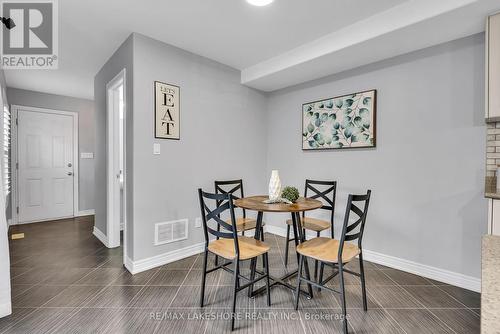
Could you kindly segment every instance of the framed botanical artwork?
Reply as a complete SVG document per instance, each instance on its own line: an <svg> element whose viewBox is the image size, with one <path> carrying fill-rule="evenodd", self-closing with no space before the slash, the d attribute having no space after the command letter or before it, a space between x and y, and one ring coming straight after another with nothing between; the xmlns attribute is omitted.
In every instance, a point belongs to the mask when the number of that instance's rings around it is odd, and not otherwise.
<svg viewBox="0 0 500 334"><path fill-rule="evenodd" d="M180 140L180 88L177 86L157 81L154 82L155 99L155 138Z"/></svg>
<svg viewBox="0 0 500 334"><path fill-rule="evenodd" d="M376 143L376 90L370 90L302 104L302 150L308 150L333 149L362 148L375 147Z"/></svg>

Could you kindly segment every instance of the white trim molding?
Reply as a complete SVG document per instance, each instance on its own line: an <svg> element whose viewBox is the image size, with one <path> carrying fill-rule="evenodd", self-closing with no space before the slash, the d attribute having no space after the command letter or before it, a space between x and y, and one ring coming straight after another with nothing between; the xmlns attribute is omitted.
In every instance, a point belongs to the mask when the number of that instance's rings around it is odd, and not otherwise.
<svg viewBox="0 0 500 334"><path fill-rule="evenodd" d="M481 292L481 279L442 269L400 258L364 249L363 248L364 260L365 260L389 267L435 280L477 292ZM269 224L265 226L265 231L269 233L284 237L286 236L286 230L287 229ZM307 234L308 237L315 237L315 236Z"/></svg>
<svg viewBox="0 0 500 334"><path fill-rule="evenodd" d="M106 235L99 229L95 226L94 225L93 231L93 235L100 241L108 248L110 248L109 245L108 239Z"/></svg>
<svg viewBox="0 0 500 334"><path fill-rule="evenodd" d="M93 209L87 209L89 210L84 210L78 211L76 215L75 216L75 217L90 216L95 214L95 210Z"/></svg>
<svg viewBox="0 0 500 334"><path fill-rule="evenodd" d="M120 246L120 232L121 228L120 223L120 185L118 181L120 172L119 135L120 118L117 112L119 103L116 91L122 85L123 93L123 161L127 162L126 151L126 112L127 108L126 101L126 69L124 68L111 80L106 84L106 105L107 123L106 127L107 137L107 189L107 232L109 244L112 247ZM123 216L124 261L125 263L126 245L127 199L127 170L125 162L122 169L123 184Z"/></svg>
<svg viewBox="0 0 500 334"><path fill-rule="evenodd" d="M6 303L0 304L0 318L7 316L11 314L12 314L12 307L10 302L8 303Z"/></svg>
<svg viewBox="0 0 500 334"><path fill-rule="evenodd" d="M126 268L133 274L135 274L157 267L173 262L195 255L199 254L203 252L205 248L205 242L186 247L181 249L177 249L173 251L148 258L140 260L134 261L127 257L125 263Z"/></svg>
<svg viewBox="0 0 500 334"><path fill-rule="evenodd" d="M364 249L363 248L364 260L414 274L463 288L477 292L481 292L481 279L474 277L465 275L439 268L430 266L412 261Z"/></svg>

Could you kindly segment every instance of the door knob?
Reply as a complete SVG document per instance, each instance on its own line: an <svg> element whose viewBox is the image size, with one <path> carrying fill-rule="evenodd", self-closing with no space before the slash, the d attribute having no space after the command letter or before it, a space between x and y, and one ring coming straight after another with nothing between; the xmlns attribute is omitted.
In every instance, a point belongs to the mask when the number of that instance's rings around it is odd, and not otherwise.
<svg viewBox="0 0 500 334"><path fill-rule="evenodd" d="M68 172L67 174L68 176L72 176L74 174L72 172Z"/></svg>
<svg viewBox="0 0 500 334"><path fill-rule="evenodd" d="M67 164L68 167L72 167L72 164L70 163Z"/></svg>

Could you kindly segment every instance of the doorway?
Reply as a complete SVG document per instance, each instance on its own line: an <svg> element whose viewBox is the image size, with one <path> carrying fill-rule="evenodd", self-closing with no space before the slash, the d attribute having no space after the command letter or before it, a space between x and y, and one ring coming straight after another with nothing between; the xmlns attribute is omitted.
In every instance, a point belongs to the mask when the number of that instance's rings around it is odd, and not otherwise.
<svg viewBox="0 0 500 334"><path fill-rule="evenodd" d="M126 240L126 192L125 137L126 107L125 100L126 89L125 74L125 68L119 74L108 83L106 87L107 93L107 136L108 142L107 167L107 177L108 181L107 188L107 240L109 248L119 247L121 244L121 230L123 230L123 240ZM124 242L124 257L126 255Z"/></svg>
<svg viewBox="0 0 500 334"><path fill-rule="evenodd" d="M12 146L13 174L12 213L13 223L28 223L73 217L78 209L78 115L74 112L19 106L14 105L12 108L15 125L13 129L13 142Z"/></svg>

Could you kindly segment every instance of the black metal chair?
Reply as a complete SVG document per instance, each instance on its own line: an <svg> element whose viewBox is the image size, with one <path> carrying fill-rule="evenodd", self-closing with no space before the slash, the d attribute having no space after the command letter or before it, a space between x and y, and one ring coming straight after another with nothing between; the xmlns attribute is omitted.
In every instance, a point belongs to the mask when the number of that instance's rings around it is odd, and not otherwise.
<svg viewBox="0 0 500 334"><path fill-rule="evenodd" d="M215 194L203 192L202 189L198 189L200 205L204 231L205 241L205 247L203 263L203 273L201 287L200 307L204 307L205 280L207 274L220 269L230 272L234 275L234 288L232 306L232 313L231 330L234 330L235 318L236 298L237 292L246 288L263 279L266 279L267 299L268 306L272 305L271 304L269 282L269 269L268 252L270 247L262 241L252 238L238 235L234 210L233 197L232 193L219 194ZM265 272L264 274L253 280L240 275L240 261L250 260L258 257L262 256ZM208 270L207 269L207 259L209 251L210 252L229 261ZM224 221L220 218L220 214L228 210L230 217L230 223ZM212 210L205 202L206 199L215 201L215 209ZM213 220L218 229L211 228L208 223ZM219 238L210 242L209 234ZM240 278L249 282L240 286ZM232 270L226 266L234 262L234 269Z"/></svg>
<svg viewBox="0 0 500 334"><path fill-rule="evenodd" d="M224 194L231 193L235 199L242 198L244 197L243 182L242 178L237 180L232 180L214 181L215 191L216 194ZM237 217L236 220L237 231L241 233L241 235L245 236L245 231L251 230L256 228L257 221L253 218L247 218L245 209L241 209L242 211L242 217ZM264 240L264 232L263 228L265 224L263 221L260 235L263 242ZM218 257L215 258L215 265L219 264L218 263ZM225 221L230 224L230 219ZM218 230L221 227L217 226Z"/></svg>
<svg viewBox="0 0 500 334"><path fill-rule="evenodd" d="M300 255L299 264L297 288L295 296L295 309L298 310L300 283L304 281L319 288L328 290L337 293L341 295L343 322L343 327L344 333L348 333L344 279L344 272L357 276L361 278L361 284L363 300L363 308L367 312L367 305L365 279L362 252L362 240L371 193L369 189L365 195L349 195L344 220L341 238L339 240L322 237L314 238L303 243L297 247L297 251ZM318 283L311 281L302 276L302 271L305 257L315 259L321 262L321 266L320 275ZM360 272L357 273L343 267L352 260L359 255L359 264ZM325 284L338 275L340 276L340 291L325 286ZM334 270L333 274L324 280L322 278L325 265L332 266ZM351 211L356 214L359 218L350 224L349 220ZM354 202L364 202L363 210L354 204ZM357 240L357 244L346 242ZM358 233L353 231L359 227Z"/></svg>
<svg viewBox="0 0 500 334"><path fill-rule="evenodd" d="M309 217L305 217L305 212L303 212L301 220L304 231L304 236L306 230L311 230L316 232L316 236L319 237L321 232L330 228L332 238L334 238L334 223L335 205L337 182L335 181L319 181L306 179L305 184L304 197L314 199L320 199L324 204L321 209L326 210L331 212L330 219L329 221ZM289 243L295 239L290 239L290 230L293 223L291 219L286 220L287 227L285 253L285 268L288 264ZM314 279L317 279L318 269L318 261L315 261ZM308 196L308 190L314 193L312 196ZM318 189L320 187L323 189Z"/></svg>
<svg viewBox="0 0 500 334"><path fill-rule="evenodd" d="M244 198L243 183L243 179L237 179L239 180L214 181L215 189L215 193L220 194L231 193L235 199ZM236 223L239 233L240 231L244 237L245 231L251 230L256 228L256 219L246 217L246 210L242 208L242 217L236 218ZM263 237L264 233L261 233L262 241L264 241ZM261 225L264 226L264 223ZM260 231L263 232L263 229Z"/></svg>

